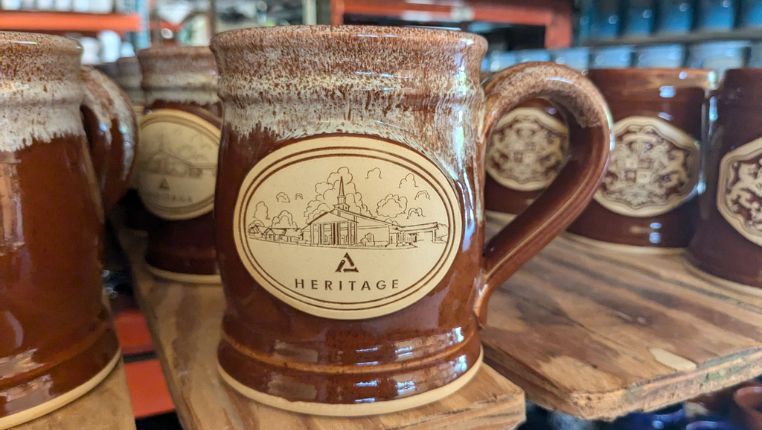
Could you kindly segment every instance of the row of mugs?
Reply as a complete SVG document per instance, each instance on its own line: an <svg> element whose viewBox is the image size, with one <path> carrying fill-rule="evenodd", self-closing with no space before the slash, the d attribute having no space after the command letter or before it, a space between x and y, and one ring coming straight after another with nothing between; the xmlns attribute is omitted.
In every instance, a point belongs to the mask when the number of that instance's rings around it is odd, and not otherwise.
<svg viewBox="0 0 762 430"><path fill-rule="evenodd" d="M135 184L149 215L146 262L155 275L183 281L223 281L227 304L218 356L221 378L247 396L273 406L307 413L348 416L390 412L428 403L452 393L477 373L482 357L478 329L483 323L490 293L586 209L605 174L612 140L610 115L603 96L589 80L567 68L551 64L525 64L500 72L482 86L478 70L487 42L470 34L407 28L295 26L227 32L214 37L212 48L158 47L139 52L144 106L137 154ZM10 161L1 165L3 213L0 282L11 287L1 291L0 354L12 374L0 382L0 391L16 394L0 398L0 429L45 411L84 392L112 364L116 346L98 295L98 251L102 220L86 149L88 138L77 111L82 101L77 46L68 40L49 36L0 33L0 73L5 121L0 153ZM573 120L568 130L557 128L563 150L545 191L486 245L484 235L485 190L489 209L496 202L527 200L494 179L494 149L486 149L486 136L504 134L506 113L536 97L547 97ZM681 133L701 137L688 120L649 133ZM747 106L760 93L732 93ZM679 101L691 92L678 85L660 91L679 93ZM535 171L538 163L517 163L517 169ZM667 121L689 115L667 110ZM133 76L127 88L138 100ZM716 130L724 124L721 108ZM81 363L73 371L67 359Z"/></svg>
<svg viewBox="0 0 762 430"><path fill-rule="evenodd" d="M297 26L227 32L216 36L211 48L176 47L152 48L139 53L144 101L135 177L142 202L151 214L146 262L158 275L221 275L227 301L218 356L221 378L244 394L269 405L309 413L333 415L367 415L410 408L442 398L463 386L478 372L482 357L479 335L489 294L578 215L594 193L608 158L610 143L608 112L600 93L580 73L554 64L518 65L482 89L478 72L487 41L471 34L408 28ZM0 371L0 428L7 428L76 398L103 378L117 358L117 346L100 297L99 252L103 220L80 114L82 95L78 47L73 41L52 36L0 33L0 73L3 116L2 223L3 251L0 255ZM570 147L573 159L541 199L484 247L484 137L499 116L523 100L545 95L577 114ZM112 124L98 130L126 130Z"/></svg>
<svg viewBox="0 0 762 430"><path fill-rule="evenodd" d="M601 185L590 204L568 229L573 237L601 247L640 252L674 252L687 247L687 259L702 271L738 283L762 288L762 161L762 126L758 120L762 106L762 69L738 69L729 71L717 91L711 71L679 69L593 69L586 74L605 97L612 114L615 145ZM504 116L493 131L486 153L486 208L497 219L521 212L552 182L567 158L567 128L559 111L546 101L534 100Z"/></svg>

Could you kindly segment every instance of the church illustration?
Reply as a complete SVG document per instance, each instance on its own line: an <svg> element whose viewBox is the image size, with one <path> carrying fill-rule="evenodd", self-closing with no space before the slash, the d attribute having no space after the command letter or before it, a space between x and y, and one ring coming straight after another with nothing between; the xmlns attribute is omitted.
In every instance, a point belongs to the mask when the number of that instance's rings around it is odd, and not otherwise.
<svg viewBox="0 0 762 430"><path fill-rule="evenodd" d="M374 248L385 247L408 248L419 242L444 243L448 232L448 226L437 222L432 222L410 225L400 225L377 218L350 211L350 207L346 201L343 178L340 178L337 200L332 209L316 216L302 228L264 228L260 226L255 227L253 223L249 225L249 236L256 239L276 242L289 243L304 246L333 247Z"/></svg>
<svg viewBox="0 0 762 430"><path fill-rule="evenodd" d="M147 156L144 160L141 170L145 172L167 176L182 178L190 178L194 179L202 177L205 173L212 176L216 175L216 163L195 163L178 156L166 149L163 144L154 153Z"/></svg>

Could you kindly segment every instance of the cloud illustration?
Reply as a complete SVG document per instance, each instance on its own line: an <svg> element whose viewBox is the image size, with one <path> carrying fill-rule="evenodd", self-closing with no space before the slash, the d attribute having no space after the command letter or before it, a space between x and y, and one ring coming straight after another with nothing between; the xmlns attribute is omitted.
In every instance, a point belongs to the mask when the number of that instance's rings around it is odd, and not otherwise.
<svg viewBox="0 0 762 430"><path fill-rule="evenodd" d="M279 192L276 196L276 201L280 203L290 203L290 200L287 194L283 192Z"/></svg>
<svg viewBox="0 0 762 430"><path fill-rule="evenodd" d="M407 219L416 218L420 218L424 217L423 209L419 207L415 208L410 208L407 213Z"/></svg>
<svg viewBox="0 0 762 430"><path fill-rule="evenodd" d="M417 200L425 198L426 200L430 200L430 196L427 190L420 190L415 196L414 200Z"/></svg>
<svg viewBox="0 0 762 430"><path fill-rule="evenodd" d="M262 201L258 201L255 207L254 214L254 219L258 220L264 224L269 220L269 210L267 204Z"/></svg>
<svg viewBox="0 0 762 430"><path fill-rule="evenodd" d="M272 222L272 228L297 228L297 224L293 221L293 215L289 211L283 210L277 216L273 217Z"/></svg>
<svg viewBox="0 0 762 430"><path fill-rule="evenodd" d="M394 218L401 214L405 213L407 206L407 198L394 194L388 194L386 197L377 203L376 213L380 216L387 218Z"/></svg>
<svg viewBox="0 0 762 430"><path fill-rule="evenodd" d="M315 186L315 195L307 204L304 214L304 216L308 222L325 212L332 210L337 201L339 186L342 180L344 185L345 199L350 211L364 215L371 216L370 210L364 202L362 194L356 189L356 185L353 181L353 176L347 167L341 167L329 174L325 182L318 182Z"/></svg>
<svg viewBox="0 0 762 430"><path fill-rule="evenodd" d="M400 180L398 188L402 189L409 188L417 188L417 186L415 176L413 173L409 173L406 175Z"/></svg>
<svg viewBox="0 0 762 430"><path fill-rule="evenodd" d="M377 167L370 170L366 173L366 179L382 179L381 172L380 168Z"/></svg>

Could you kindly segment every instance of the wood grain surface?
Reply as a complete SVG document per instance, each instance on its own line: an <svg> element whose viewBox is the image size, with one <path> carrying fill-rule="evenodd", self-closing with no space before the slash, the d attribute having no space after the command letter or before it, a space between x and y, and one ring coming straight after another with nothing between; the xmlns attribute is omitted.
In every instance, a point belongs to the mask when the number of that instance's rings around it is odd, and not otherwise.
<svg viewBox="0 0 762 430"><path fill-rule="evenodd" d="M610 419L633 411L652 410L735 384L762 374L762 291L749 287L728 288L715 281L708 281L689 270L681 254L651 255L594 248L563 235L535 257L494 294L490 303L488 326L482 333L487 362L525 390L528 399L545 407L588 419ZM495 232L492 224L488 231Z"/></svg>
<svg viewBox="0 0 762 430"><path fill-rule="evenodd" d="M182 425L187 430L312 429L316 430L429 429L512 429L524 420L524 397L522 391L486 365L466 387L441 401L415 409L393 414L350 419L319 417L290 413L262 405L242 396L225 385L218 375L216 367L216 349L220 333L221 318L224 308L224 299L221 286L186 285L157 280L146 271L142 259L145 240L124 231L120 237L132 263L137 297L148 321Z"/></svg>
<svg viewBox="0 0 762 430"><path fill-rule="evenodd" d="M136 428L131 407L129 394L126 383L123 365L119 363L108 377L94 389L84 396L65 406L45 416L13 428L13 430L132 430Z"/></svg>

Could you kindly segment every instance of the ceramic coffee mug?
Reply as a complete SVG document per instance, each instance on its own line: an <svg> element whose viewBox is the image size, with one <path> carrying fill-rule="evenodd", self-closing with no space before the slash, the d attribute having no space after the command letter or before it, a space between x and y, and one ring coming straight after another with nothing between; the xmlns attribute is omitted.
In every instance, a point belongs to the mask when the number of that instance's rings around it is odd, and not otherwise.
<svg viewBox="0 0 762 430"><path fill-rule="evenodd" d="M762 198L762 121L760 121L762 108L762 69L738 69L728 71L719 92L717 106L717 120L713 128L707 152L705 168L706 191L701 195L699 227L688 249L688 260L704 272L729 281L762 288Z"/></svg>
<svg viewBox="0 0 762 430"><path fill-rule="evenodd" d="M485 203L489 216L497 220L508 221L528 207L556 177L562 168L568 156L568 129L558 109L546 100L536 99L524 103L499 119L488 139L485 162L486 177L485 190Z"/></svg>
<svg viewBox="0 0 762 430"><path fill-rule="evenodd" d="M97 70L87 67L82 67L81 74L85 95L81 109L84 119L85 130L89 144L91 157L102 196L103 206L106 211L113 207L122 197L129 187L136 154L137 140L137 127L136 118L128 97L113 81Z"/></svg>
<svg viewBox="0 0 762 430"><path fill-rule="evenodd" d="M586 242L619 249L663 252L686 247L694 232L697 219L697 188L700 166L700 147L705 101L714 81L712 72L692 69L593 69L588 72L588 77L604 95L613 115L616 146L612 153L604 179L592 202L568 230L578 239L594 239Z"/></svg>
<svg viewBox="0 0 762 430"><path fill-rule="evenodd" d="M59 37L24 33L0 32L0 195L0 429L6 429L49 412L81 396L105 378L119 359L118 345L102 295L100 252L104 219L94 172L90 160L80 109L84 96L80 75L80 48L75 41Z"/></svg>
<svg viewBox="0 0 762 430"><path fill-rule="evenodd" d="M603 171L610 143L605 102L585 77L563 66L531 62L502 72L482 91L478 70L487 45L483 38L465 33L406 28L293 26L226 32L215 37L212 44L220 70L220 95L225 109L215 207L218 257L228 304L218 356L222 378L246 396L275 407L322 415L363 415L390 412L434 401L455 391L475 376L482 359L478 327L484 320L488 295L568 224L592 196ZM573 111L579 123L571 129L571 159L554 184L484 248L484 137L498 117L519 103L543 95Z"/></svg>
<svg viewBox="0 0 762 430"><path fill-rule="evenodd" d="M214 230L212 213L220 133L220 105L217 95L217 73L213 55L208 47L185 47L170 46L151 48L140 51L138 55L142 69L146 108L145 114L141 120L141 150L139 155L138 188L142 202L155 219L148 231L149 236L146 259L150 271L161 277L182 282L205 283L219 283L214 238Z"/></svg>

